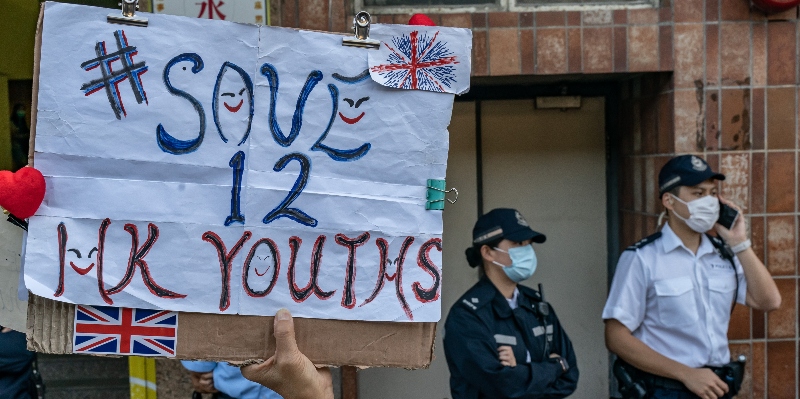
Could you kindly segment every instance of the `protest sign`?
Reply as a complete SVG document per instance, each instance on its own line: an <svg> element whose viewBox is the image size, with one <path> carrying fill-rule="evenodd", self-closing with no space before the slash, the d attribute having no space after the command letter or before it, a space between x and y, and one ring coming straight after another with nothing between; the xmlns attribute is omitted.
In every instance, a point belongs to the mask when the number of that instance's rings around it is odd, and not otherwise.
<svg viewBox="0 0 800 399"><path fill-rule="evenodd" d="M342 35L147 14L148 27L111 26L105 20L108 10L46 2L40 32L35 162L47 180L46 200L30 222L25 277L29 289L37 296L29 312L29 341L34 349L64 354L72 340L51 338L44 324L63 322L62 330L72 332L74 304L241 315L272 315L281 307L302 318L378 321L412 321L424 323L351 323L334 320L308 320L307 328L326 328L332 336L357 340L332 350L307 335L300 344L314 348L311 360L333 364L424 366L430 360L433 331L440 314L442 220L439 211L425 211L427 179L444 180L448 145L447 130L454 96L468 88L471 38L468 29L374 25L372 37L393 48L393 58L377 65L395 64L401 75L388 76L373 69L372 50L342 46ZM181 313L176 357L241 360L269 355L267 318ZM251 330L231 330L230 326L248 320ZM202 338L208 328L215 329L211 342ZM376 360L373 350L389 355ZM434 63L427 52L436 49ZM372 344L358 345L360 337Z"/></svg>
<svg viewBox="0 0 800 399"><path fill-rule="evenodd" d="M442 218L439 212L425 210L426 179L444 179L453 95L435 92L468 81L468 70L459 72L453 65L469 64L469 33L455 28L397 26L373 27L373 36L394 46L407 44L414 70L406 80L429 82L427 87L396 85L410 90L388 88L374 81L368 71L368 50L342 46L340 35L151 14L148 27L127 27L105 23L106 10L47 2L42 34L35 158L37 167L46 176L48 190L43 205L30 221L25 284L35 295L72 303L215 313L270 315L285 307L300 317L382 321L438 321L440 312ZM438 57L439 63L420 64L426 57ZM392 50L402 58L404 48Z"/></svg>

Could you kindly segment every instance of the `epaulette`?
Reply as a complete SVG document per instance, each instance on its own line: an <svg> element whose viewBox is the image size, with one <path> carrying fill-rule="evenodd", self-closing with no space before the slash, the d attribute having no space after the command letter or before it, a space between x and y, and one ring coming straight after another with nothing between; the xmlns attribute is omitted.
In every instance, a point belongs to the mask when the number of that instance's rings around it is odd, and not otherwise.
<svg viewBox="0 0 800 399"><path fill-rule="evenodd" d="M625 250L635 250L640 249L645 246L653 242L662 236L662 232L658 232L656 233L651 235L645 238L626 248Z"/></svg>
<svg viewBox="0 0 800 399"><path fill-rule="evenodd" d="M462 296L459 302L471 310L476 311L480 308L491 303L494 296L495 290L491 285L484 284L475 285Z"/></svg>
<svg viewBox="0 0 800 399"><path fill-rule="evenodd" d="M517 286L521 294L523 294L527 296L536 301L542 301L542 299L541 295L538 291L534 289L520 284L520 285Z"/></svg>

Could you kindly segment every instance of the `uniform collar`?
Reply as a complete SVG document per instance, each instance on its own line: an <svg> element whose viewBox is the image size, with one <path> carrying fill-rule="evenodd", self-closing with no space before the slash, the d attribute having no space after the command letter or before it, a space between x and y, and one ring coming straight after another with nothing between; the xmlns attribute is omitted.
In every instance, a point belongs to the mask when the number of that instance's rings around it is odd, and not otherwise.
<svg viewBox="0 0 800 399"><path fill-rule="evenodd" d="M518 307L519 303L518 302L519 293L519 289L515 287L514 291L511 298L510 299L506 298L506 301L512 309L513 310L514 308Z"/></svg>
<svg viewBox="0 0 800 399"><path fill-rule="evenodd" d="M690 252L689 249L684 246L682 241L674 232L670 227L669 223L665 223L661 231L662 235L662 246L665 253L669 253L679 247L681 247ZM701 242L696 255L698 257L714 251L713 245L705 234L701 234Z"/></svg>
<svg viewBox="0 0 800 399"><path fill-rule="evenodd" d="M490 286L494 293L494 296L491 301L492 307L497 315L502 318L507 318L513 316L513 311L510 306L507 299L502 294L491 282L488 278L484 278L486 283ZM532 299L530 296L535 295L535 291L528 292L525 286L517 285L515 292L516 295L518 289L517 302L518 308L525 309L530 312L533 308L533 303L536 298Z"/></svg>

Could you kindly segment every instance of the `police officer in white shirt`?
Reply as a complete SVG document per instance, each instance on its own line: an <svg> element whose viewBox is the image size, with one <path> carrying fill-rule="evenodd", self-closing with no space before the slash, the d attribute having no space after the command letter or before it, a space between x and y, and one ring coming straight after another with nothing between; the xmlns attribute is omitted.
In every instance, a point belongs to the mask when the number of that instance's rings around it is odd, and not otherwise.
<svg viewBox="0 0 800 399"><path fill-rule="evenodd" d="M625 380L620 380L620 392L631 398L715 399L731 397L731 381L720 379L720 372L731 359L726 336L732 308L736 302L764 311L776 310L781 304L780 294L769 272L750 247L745 218L740 209L730 202L718 197L716 180L724 180L726 176L713 172L703 159L693 155L683 155L671 159L659 172L660 199L668 215L668 221L660 232L646 238L625 250L619 260L603 315L607 348L621 359L635 385L626 385ZM717 223L721 203L738 211L739 215L729 230ZM708 234L715 232L721 240Z"/></svg>

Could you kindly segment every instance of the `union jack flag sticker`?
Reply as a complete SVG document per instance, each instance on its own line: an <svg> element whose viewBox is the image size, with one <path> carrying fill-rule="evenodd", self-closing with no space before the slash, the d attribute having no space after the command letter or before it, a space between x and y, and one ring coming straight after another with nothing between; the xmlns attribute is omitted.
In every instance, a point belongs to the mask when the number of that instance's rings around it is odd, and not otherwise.
<svg viewBox="0 0 800 399"><path fill-rule="evenodd" d="M373 80L387 87L459 94L468 91L471 66L471 33L464 29L437 27L426 30L416 26L412 27L396 25L392 26L375 25L370 36L382 41L379 50L369 52L368 61L370 74Z"/></svg>
<svg viewBox="0 0 800 399"><path fill-rule="evenodd" d="M74 327L73 353L100 354L112 354L167 357L175 357L177 338L177 324L178 316L177 312L157 310L78 305L76 309Z"/></svg>

